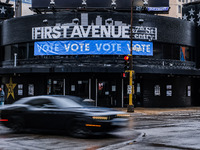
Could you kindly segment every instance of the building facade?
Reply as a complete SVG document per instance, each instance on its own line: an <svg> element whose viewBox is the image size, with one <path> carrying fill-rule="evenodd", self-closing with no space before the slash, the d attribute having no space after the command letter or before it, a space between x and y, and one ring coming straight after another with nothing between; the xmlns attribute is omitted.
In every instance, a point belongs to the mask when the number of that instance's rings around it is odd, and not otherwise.
<svg viewBox="0 0 200 150"><path fill-rule="evenodd" d="M182 19L182 8L184 4L186 4L194 2L198 2L200 0L169 0L169 4L170 8L169 13L165 14L160 14L163 16L178 18Z"/></svg>
<svg viewBox="0 0 200 150"><path fill-rule="evenodd" d="M128 104L128 96L127 92L128 78L123 77L124 69L124 57L130 53L130 21L131 17L130 12L114 11L74 11L56 12L49 14L42 14L20 17L6 20L1 23L1 48L0 83L6 94L6 103L12 103L22 97L38 95L71 95L80 96L84 98L95 99L95 106L120 107L126 107ZM135 106L151 107L175 107L198 106L200 102L198 99L198 85L196 84L199 79L200 72L196 65L197 61L196 25L193 23L179 19L140 13L133 13L133 67L135 72L134 81L134 90L135 88L134 103Z"/></svg>

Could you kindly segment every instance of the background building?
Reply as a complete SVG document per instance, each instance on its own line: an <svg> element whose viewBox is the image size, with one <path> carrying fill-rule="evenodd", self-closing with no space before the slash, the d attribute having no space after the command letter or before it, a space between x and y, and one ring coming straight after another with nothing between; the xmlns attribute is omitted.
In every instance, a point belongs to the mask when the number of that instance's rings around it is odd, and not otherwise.
<svg viewBox="0 0 200 150"><path fill-rule="evenodd" d="M21 5L21 11L19 11L19 14L21 14L21 16L31 15L34 14L30 9L32 1L32 0L10 0L9 3L10 4L12 4L14 8L15 11L16 7L18 10ZM6 1L7 0L2 0L0 1L5 3ZM21 3L19 2L21 1Z"/></svg>
<svg viewBox="0 0 200 150"><path fill-rule="evenodd" d="M170 9L168 14L161 14L162 16L166 16L171 17L178 18L182 19L182 10L183 4L185 4L193 2L197 2L200 0L169 0L169 3Z"/></svg>

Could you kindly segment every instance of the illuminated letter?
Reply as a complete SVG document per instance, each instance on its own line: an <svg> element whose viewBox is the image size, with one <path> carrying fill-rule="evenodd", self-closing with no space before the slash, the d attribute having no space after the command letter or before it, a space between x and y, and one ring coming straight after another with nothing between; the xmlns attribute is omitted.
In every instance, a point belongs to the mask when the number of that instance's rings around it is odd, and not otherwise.
<svg viewBox="0 0 200 150"><path fill-rule="evenodd" d="M80 26L80 29L82 33L83 37L89 37L90 29L91 31L91 26L88 26L87 30L85 31L83 26Z"/></svg>
<svg viewBox="0 0 200 150"><path fill-rule="evenodd" d="M66 38L67 36L67 29L69 29L69 26L61 26L61 29L63 29L63 38Z"/></svg>
<svg viewBox="0 0 200 150"><path fill-rule="evenodd" d="M61 32L57 30L60 30L60 27L59 26L55 26L53 29L54 34L52 34L53 38L57 39L60 38L61 34Z"/></svg>
<svg viewBox="0 0 200 150"><path fill-rule="evenodd" d="M120 26L118 26L118 30L117 33L119 34L115 34L115 26L112 26L112 37L117 38L121 37L122 33L122 27Z"/></svg>
<svg viewBox="0 0 200 150"><path fill-rule="evenodd" d="M103 38L105 33L105 37L111 37L111 25L110 27L109 25L107 30L106 26L101 26L101 38L102 36Z"/></svg>
<svg viewBox="0 0 200 150"><path fill-rule="evenodd" d="M129 38L129 35L127 35L129 32L129 26L122 26L122 38Z"/></svg>
<svg viewBox="0 0 200 150"><path fill-rule="evenodd" d="M100 37L100 35L98 35L99 31L98 28L99 30L100 26L92 26L92 37Z"/></svg>
<svg viewBox="0 0 200 150"><path fill-rule="evenodd" d="M50 27L45 27L45 39L49 39L47 38L52 39L51 32L52 34L52 28Z"/></svg>
<svg viewBox="0 0 200 150"><path fill-rule="evenodd" d="M82 37L81 32L79 26L74 26L74 27L71 37L75 37L77 34L77 36Z"/></svg>

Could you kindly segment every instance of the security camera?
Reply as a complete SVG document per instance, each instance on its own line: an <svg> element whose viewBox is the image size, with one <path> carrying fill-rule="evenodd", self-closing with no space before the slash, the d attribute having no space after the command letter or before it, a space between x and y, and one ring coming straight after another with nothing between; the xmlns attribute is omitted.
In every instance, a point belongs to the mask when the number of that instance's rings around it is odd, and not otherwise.
<svg viewBox="0 0 200 150"><path fill-rule="evenodd" d="M44 24L48 24L48 20L46 19L44 19L43 22Z"/></svg>
<svg viewBox="0 0 200 150"><path fill-rule="evenodd" d="M107 18L107 23L110 24L112 23L112 19L110 17L108 20Z"/></svg>
<svg viewBox="0 0 200 150"><path fill-rule="evenodd" d="M79 20L80 19L76 18L72 20L74 21L73 22L76 24L78 24Z"/></svg>
<svg viewBox="0 0 200 150"><path fill-rule="evenodd" d="M144 19L139 19L138 21L141 25L144 21Z"/></svg>

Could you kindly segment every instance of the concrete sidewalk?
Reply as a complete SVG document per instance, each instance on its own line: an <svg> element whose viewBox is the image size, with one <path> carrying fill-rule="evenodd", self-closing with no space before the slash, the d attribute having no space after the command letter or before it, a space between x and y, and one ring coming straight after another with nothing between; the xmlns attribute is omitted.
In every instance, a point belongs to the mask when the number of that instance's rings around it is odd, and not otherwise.
<svg viewBox="0 0 200 150"><path fill-rule="evenodd" d="M183 111L192 112L200 111L200 107L193 107L177 108L150 108L136 107L134 110L134 112L130 114L139 114L137 113L142 114L151 115L156 114L160 114L168 112L170 113L171 112L179 112ZM123 111L127 112L127 108L117 108L115 109Z"/></svg>

